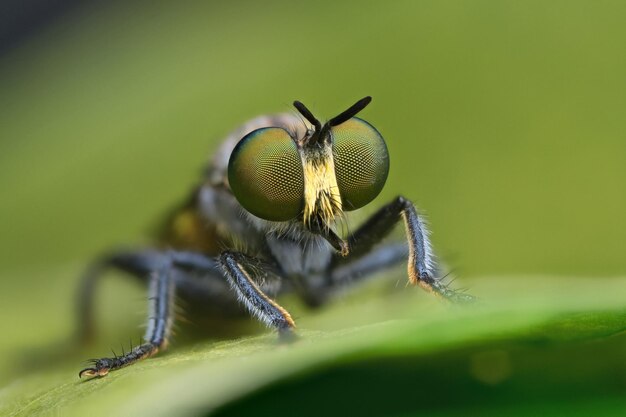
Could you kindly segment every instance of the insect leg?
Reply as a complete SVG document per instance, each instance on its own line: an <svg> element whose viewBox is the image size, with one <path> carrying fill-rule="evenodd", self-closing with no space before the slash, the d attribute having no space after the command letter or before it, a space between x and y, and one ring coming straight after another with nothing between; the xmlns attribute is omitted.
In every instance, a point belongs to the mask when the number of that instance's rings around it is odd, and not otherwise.
<svg viewBox="0 0 626 417"><path fill-rule="evenodd" d="M149 306L149 315L148 326L144 338L144 343L134 348L128 353L118 356L94 360L91 366L80 371L79 376L96 376L100 377L106 375L111 371L131 364L137 361L155 354L161 349L166 348L173 321L173 303L175 292L175 286L171 277L172 267L171 262L164 261L161 266L154 271L150 277Z"/></svg>
<svg viewBox="0 0 626 417"><path fill-rule="evenodd" d="M237 252L225 251L219 256L219 261L225 273L227 279L232 288L236 293L239 299L249 311L253 315L266 325L277 330L281 339L290 339L293 335L293 328L295 328L295 324L289 313L281 306L266 295L253 280L246 269L246 265L250 270L251 262L249 257ZM258 268L258 264L253 266Z"/></svg>
<svg viewBox="0 0 626 417"><path fill-rule="evenodd" d="M159 255L155 253L149 252L134 253L130 252L120 252L102 257L92 264L82 276L77 296L78 337L82 340L89 340L93 337L94 329L93 307L96 285L100 278L108 268L117 269L127 272L132 276L143 282L147 282L149 276L149 272L154 269L154 263L159 260Z"/></svg>
<svg viewBox="0 0 626 417"><path fill-rule="evenodd" d="M180 294L193 299L215 299L220 302L218 295L228 289L223 283L223 274L216 261L199 254L188 252L169 252L165 253L153 250L143 251L120 251L103 257L90 266L82 277L77 298L78 335L81 340L90 340L94 333L93 303L95 295L96 284L105 271L109 269L115 269L126 272L142 282L149 283L150 273L158 268L169 259L176 267L181 266L184 270L186 264L193 260L198 270L201 266L202 279L191 277L183 271L176 271L173 277Z"/></svg>
<svg viewBox="0 0 626 417"><path fill-rule="evenodd" d="M390 233L393 228L401 219L404 223L408 244L408 274L410 283L451 301L460 302L472 301L474 297L451 289L446 284L436 277L436 264L429 239L428 232L423 220L418 214L414 205L402 196L398 196L391 202L384 206L364 223L349 239L351 257L360 258L370 252L374 246ZM332 266L336 267L347 262L350 257L342 259L337 256Z"/></svg>
<svg viewBox="0 0 626 417"><path fill-rule="evenodd" d="M372 250L372 252L364 254L359 258L348 257L347 262L333 265L330 271L330 275L333 285L340 285L344 283L352 283L363 280L378 272L395 266L406 261L408 254L408 246L403 243L391 243ZM342 257L337 259L347 259Z"/></svg>
<svg viewBox="0 0 626 417"><path fill-rule="evenodd" d="M221 274L225 275L229 284L245 307L265 324L278 330L281 337L288 337L295 324L287 311L265 294L264 289L277 290L279 286L277 280L269 278L277 278L278 271L270 265L262 263L258 260L239 252L226 251L221 254L218 261L221 268ZM171 259L176 267L187 271L196 272L213 271L216 266L216 261L201 254L190 252L170 252ZM264 278L262 283L255 282L250 276L249 271L262 271Z"/></svg>

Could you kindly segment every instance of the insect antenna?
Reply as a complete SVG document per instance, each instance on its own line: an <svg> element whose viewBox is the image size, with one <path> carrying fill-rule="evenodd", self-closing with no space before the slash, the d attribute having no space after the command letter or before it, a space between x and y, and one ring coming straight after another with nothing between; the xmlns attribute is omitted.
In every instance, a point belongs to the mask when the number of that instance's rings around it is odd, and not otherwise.
<svg viewBox="0 0 626 417"><path fill-rule="evenodd" d="M353 117L366 107L372 100L371 96L366 96L358 101L349 108L338 115L332 118L324 124L319 133L319 138L325 138L332 127L337 126L345 122Z"/></svg>
<svg viewBox="0 0 626 417"><path fill-rule="evenodd" d="M306 121L308 119L305 119L301 113L296 111L292 111L292 115L293 114L297 117L299 121L302 125L304 127L305 131L309 129L309 126ZM292 126L292 127L294 130L294 134L291 136L296 137L297 135L295 132L297 132L297 128L296 126Z"/></svg>
<svg viewBox="0 0 626 417"><path fill-rule="evenodd" d="M333 127L339 125L352 118L367 106L372 100L371 96L366 96L358 101L348 109L331 119L326 123L328 126Z"/></svg>
<svg viewBox="0 0 626 417"><path fill-rule="evenodd" d="M294 107L315 127L315 132L319 132L321 128L321 122L315 118L309 109L301 102L297 100L293 102Z"/></svg>

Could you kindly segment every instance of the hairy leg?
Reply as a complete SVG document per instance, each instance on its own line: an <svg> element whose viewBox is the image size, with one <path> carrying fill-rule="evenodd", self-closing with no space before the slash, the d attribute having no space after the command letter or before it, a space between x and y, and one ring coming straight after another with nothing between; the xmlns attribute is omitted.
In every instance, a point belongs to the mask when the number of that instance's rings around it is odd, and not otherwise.
<svg viewBox="0 0 626 417"><path fill-rule="evenodd" d="M403 197L399 196L383 207L373 215L353 234L349 238L350 256L343 258L336 255L331 269L336 271L348 264L362 258L372 251L373 247L391 232L396 224L402 220L405 226L408 245L408 276L411 284L418 285L427 291L454 302L468 302L474 300L473 296L457 291L449 287L437 277L436 263L424 221L418 214L414 205Z"/></svg>
<svg viewBox="0 0 626 417"><path fill-rule="evenodd" d="M289 313L277 303L266 295L255 281L251 277L249 273L252 269L258 270L260 265L252 263L252 260L245 255L238 252L225 251L220 255L219 261L223 269L231 288L235 291L239 299L251 314L269 327L277 330L281 339L290 340L293 336L293 331L295 324Z"/></svg>
<svg viewBox="0 0 626 417"><path fill-rule="evenodd" d="M150 275L149 308L148 326L144 338L144 342L127 353L120 356L108 357L92 360L92 366L80 371L79 376L96 376L100 377L106 375L111 371L128 365L155 354L161 349L166 348L171 329L174 315L172 310L175 293L175 287L171 275L172 265L168 262L165 262Z"/></svg>
<svg viewBox="0 0 626 417"><path fill-rule="evenodd" d="M277 278L278 271L273 267L239 252L226 251L220 255L218 262L201 254L190 252L181 252L171 251L166 254L177 269L190 272L215 274L218 270L222 282L224 275L231 288L236 294L238 299L248 310L252 314L265 324L279 331L279 337L289 339L295 324L289 313L282 307L268 296L264 291L271 290L277 293L280 289L281 280ZM259 283L251 278L251 273L257 276L262 274L263 282Z"/></svg>
<svg viewBox="0 0 626 417"><path fill-rule="evenodd" d="M374 249L370 252L356 258L348 257L348 262L333 265L330 271L330 275L333 286L340 286L344 284L356 283L370 277L374 274L381 271L395 266L406 261L409 251L408 246L404 243L390 243Z"/></svg>
<svg viewBox="0 0 626 417"><path fill-rule="evenodd" d="M236 297L228 298L231 293L219 264L214 260L199 253L170 251L164 252L146 250L133 252L118 252L102 258L89 268L83 277L78 298L79 335L84 339L93 334L93 301L95 294L96 283L107 269L112 268L124 271L143 282L149 283L149 317L143 343L120 356L92 360L92 366L81 371L79 376L105 376L109 371L126 366L139 360L155 354L166 347L174 315L172 308L175 292L179 295L183 295L186 299L208 301L216 307L228 308L232 312L232 303Z"/></svg>
<svg viewBox="0 0 626 417"><path fill-rule="evenodd" d="M144 250L142 251L120 251L102 257L87 269L81 280L77 297L78 336L82 340L90 340L94 334L94 326L93 307L97 283L106 271L110 269L116 269L127 273L131 276L143 283L148 283L152 272L156 270L165 262L171 262L177 269L172 272L172 278L177 288L178 293L187 298L209 300L218 304L224 301L222 296L228 289L224 282L223 274L216 261L199 254L188 252L162 252L154 250ZM190 276L187 272L188 268L185 264L195 260L196 267L194 271L199 272L200 278Z"/></svg>

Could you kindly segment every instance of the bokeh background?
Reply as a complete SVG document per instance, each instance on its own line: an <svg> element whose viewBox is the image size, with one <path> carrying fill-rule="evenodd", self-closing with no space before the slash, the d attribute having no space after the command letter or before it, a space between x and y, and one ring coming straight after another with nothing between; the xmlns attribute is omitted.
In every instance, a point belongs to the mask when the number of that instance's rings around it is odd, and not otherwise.
<svg viewBox="0 0 626 417"><path fill-rule="evenodd" d="M149 232L168 209L186 195L221 138L240 123L259 114L289 110L294 99L302 100L320 117L331 117L366 94L375 98L362 116L376 126L387 140L392 164L387 186L365 214L400 192L417 203L429 218L436 250L464 284L488 275L514 281L529 275L600 278L626 275L626 25L626 3L618 1L368 1L94 2L3 1L0 17L0 305L5 336L0 349L7 364L16 349L39 344L70 328L72 293L80 268L95 254L113 245L148 243Z"/></svg>

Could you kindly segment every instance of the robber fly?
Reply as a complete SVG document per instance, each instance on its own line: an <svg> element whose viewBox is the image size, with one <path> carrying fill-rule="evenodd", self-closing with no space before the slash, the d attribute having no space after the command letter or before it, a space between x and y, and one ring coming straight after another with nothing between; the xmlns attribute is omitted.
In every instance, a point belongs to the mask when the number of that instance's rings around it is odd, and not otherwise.
<svg viewBox="0 0 626 417"><path fill-rule="evenodd" d="M370 103L371 97L365 97L340 114L323 124L299 101L293 102L298 114L281 114L253 119L228 136L205 171L205 175L186 201L168 217L162 229L156 249L114 252L96 261L84 275L79 296L80 329L84 338L92 334L92 311L95 283L105 269L112 268L124 271L148 284L149 316L143 342L119 356L91 360L91 366L80 371L79 376L101 376L155 354L167 346L174 319L173 302L175 295L210 305L223 312L244 308L257 319L278 332L280 339L290 340L294 334L295 323L288 311L275 301L274 296L293 291L309 306L320 306L336 289L407 260L409 282L445 299L455 302L471 301L472 297L452 289L439 278L426 227L413 204L399 195L373 215L352 234L342 238L336 231L348 212L365 206L380 193L388 176L389 154L383 137L373 126L356 115ZM404 223L408 242L380 244L399 221Z"/></svg>

